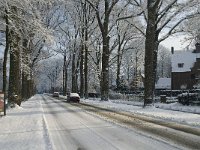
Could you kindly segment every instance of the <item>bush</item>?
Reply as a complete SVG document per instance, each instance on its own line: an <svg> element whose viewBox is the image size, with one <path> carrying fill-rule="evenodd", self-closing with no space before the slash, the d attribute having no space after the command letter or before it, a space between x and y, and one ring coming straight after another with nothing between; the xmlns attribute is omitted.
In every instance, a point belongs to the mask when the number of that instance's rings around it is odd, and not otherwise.
<svg viewBox="0 0 200 150"><path fill-rule="evenodd" d="M191 101L194 101L198 99L198 93L183 93L178 95L178 99L179 103L183 104L184 105L189 105L189 104L193 102Z"/></svg>
<svg viewBox="0 0 200 150"><path fill-rule="evenodd" d="M123 99L124 98L123 94L119 93L113 93L113 92L109 94L109 99Z"/></svg>

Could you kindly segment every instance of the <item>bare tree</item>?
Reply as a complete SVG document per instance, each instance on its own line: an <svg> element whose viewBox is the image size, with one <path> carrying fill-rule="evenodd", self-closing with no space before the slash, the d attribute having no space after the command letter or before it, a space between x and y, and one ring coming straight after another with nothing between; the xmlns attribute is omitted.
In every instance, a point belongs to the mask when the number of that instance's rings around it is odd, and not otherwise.
<svg viewBox="0 0 200 150"><path fill-rule="evenodd" d="M161 78L168 77L168 79L171 75L171 54L169 50L164 47L160 45L159 47L158 54L157 70L157 77L163 77Z"/></svg>
<svg viewBox="0 0 200 150"><path fill-rule="evenodd" d="M103 16L104 18L102 20L102 15L100 11L100 1L98 1L95 3L92 2L88 0L86 0L92 7L95 11L96 12L96 16L101 33L102 37L103 44L102 61L102 65L101 82L101 100L108 100L109 86L109 58L110 54L109 47L110 38L109 33L109 26L111 11L112 13L114 6L120 1L118 0L112 0L111 2L107 0L104 0L104 7Z"/></svg>
<svg viewBox="0 0 200 150"><path fill-rule="evenodd" d="M19 105L21 105L21 93L20 88L21 90L20 75L20 35L18 29L20 25L19 23L20 23L18 18L19 12L18 8L15 6L11 6L11 8L10 10L12 15L10 18L10 19L15 26L15 27L10 29L10 33L11 35L10 37L12 42L10 45L11 50L10 51L10 64L9 81L9 90L8 94L9 102L11 103L15 103Z"/></svg>
<svg viewBox="0 0 200 150"><path fill-rule="evenodd" d="M0 2L0 7L2 7L0 13L4 15L5 20L6 38L6 42L4 60L4 92L6 89L6 71L7 57L8 49L10 49L10 60L9 83L9 88L8 97L10 103L16 103L20 106L23 97L29 98L33 93L33 89L34 87L32 78L33 76L31 71L33 66L29 63L31 60L30 53L35 50L29 47L33 41L29 39L35 37L30 30L34 30L36 36L38 29L39 31L42 27L40 23L42 17L38 15L41 13L36 12L36 6L43 6L41 5L37 5L39 1L16 1L4 0ZM33 59L33 64L35 63L42 49L40 49ZM43 30L42 34L45 35L45 30ZM28 77L31 77L30 81Z"/></svg>
<svg viewBox="0 0 200 150"><path fill-rule="evenodd" d="M154 92L155 86L155 79L156 75L157 61L158 45L164 40L170 36L177 33L183 32L184 31L180 28L179 28L182 23L186 20L192 18L197 17L199 13L198 11L198 7L196 7L200 4L195 0L180 1L176 0L169 1L159 0L149 0L145 1L134 0L129 2L134 8L138 8L137 11L140 10L136 14L130 15L129 16L120 18L119 20L123 19L127 19L139 16L140 18L144 18L144 22L145 21L147 26L146 29L146 33L144 33L142 29L134 25L146 38L145 45L145 97L144 105L145 107L147 103L152 103L153 99Z"/></svg>
<svg viewBox="0 0 200 150"><path fill-rule="evenodd" d="M197 16L198 12L197 10L192 8L197 4L195 0L193 1L178 2L178 0L175 0L168 3L161 0L155 0L151 1L149 0L147 3L148 16L147 17L146 41L145 46L145 97L144 106L149 103L151 103L153 98L155 86L155 82L157 63L157 59L158 47L159 43L166 39L167 38L171 35L182 31L182 30L177 28L182 22L190 18ZM164 28L168 26L169 25L171 26L169 30L167 31L165 35L159 38L159 36L161 32ZM185 13L186 11L188 12L190 9L190 13ZM173 13L169 12L171 11L175 11ZM182 17L179 16L182 15Z"/></svg>

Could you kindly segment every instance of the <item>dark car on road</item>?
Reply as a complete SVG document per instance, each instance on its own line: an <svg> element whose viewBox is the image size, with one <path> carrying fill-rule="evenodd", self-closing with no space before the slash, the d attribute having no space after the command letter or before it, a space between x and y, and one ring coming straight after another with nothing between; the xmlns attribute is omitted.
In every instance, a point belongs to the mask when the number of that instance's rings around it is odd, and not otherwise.
<svg viewBox="0 0 200 150"><path fill-rule="evenodd" d="M54 92L53 95L53 97L59 97L59 92Z"/></svg>
<svg viewBox="0 0 200 150"><path fill-rule="evenodd" d="M80 97L78 93L69 93L67 96L67 102L75 102L79 103L80 101Z"/></svg>

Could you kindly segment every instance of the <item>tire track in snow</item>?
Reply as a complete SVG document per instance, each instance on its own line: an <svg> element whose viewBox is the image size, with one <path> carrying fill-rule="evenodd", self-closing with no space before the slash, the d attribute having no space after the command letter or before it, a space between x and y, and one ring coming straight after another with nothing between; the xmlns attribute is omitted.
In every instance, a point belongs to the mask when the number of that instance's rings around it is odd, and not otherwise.
<svg viewBox="0 0 200 150"><path fill-rule="evenodd" d="M48 130L48 128L45 116L44 115L44 110L42 106L41 102L40 100L41 109L42 107L43 117L42 121L43 127L43 135L45 143L45 149L48 150L53 150L52 144L50 138ZM44 99L44 97L42 96L43 101Z"/></svg>
<svg viewBox="0 0 200 150"><path fill-rule="evenodd" d="M189 132L185 132L188 131L184 128L180 129L181 125L179 125L179 129L177 126L177 129L169 124L168 122L167 124L157 121L148 119L144 119L143 117L139 117L129 114L125 112L119 112L115 110L108 109L100 107L82 103L78 103L80 104L71 104L73 105L81 108L87 111L96 113L98 115L106 117L111 119L115 122L121 123L127 125L136 129L140 131L145 131L143 132L158 136L159 138L164 140L165 141L169 141L175 144L186 147L192 149L200 149L199 134L199 129L197 129L193 132L190 131L194 131L188 127Z"/></svg>

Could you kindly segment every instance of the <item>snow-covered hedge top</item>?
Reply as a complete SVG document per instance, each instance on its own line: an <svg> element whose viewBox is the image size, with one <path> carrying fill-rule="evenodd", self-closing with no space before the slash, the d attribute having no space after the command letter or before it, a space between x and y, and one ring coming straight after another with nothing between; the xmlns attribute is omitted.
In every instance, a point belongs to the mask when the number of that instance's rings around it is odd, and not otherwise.
<svg viewBox="0 0 200 150"><path fill-rule="evenodd" d="M181 93L183 94L179 94L178 97L193 96L198 96L198 93Z"/></svg>
<svg viewBox="0 0 200 150"><path fill-rule="evenodd" d="M190 51L182 51L180 52L175 52L172 56L172 60L171 58L172 64L172 72L186 72L191 71L191 69L196 61L196 58L200 58L200 54L198 53L193 53ZM182 68L178 67L179 62L180 63L183 63L184 64Z"/></svg>

